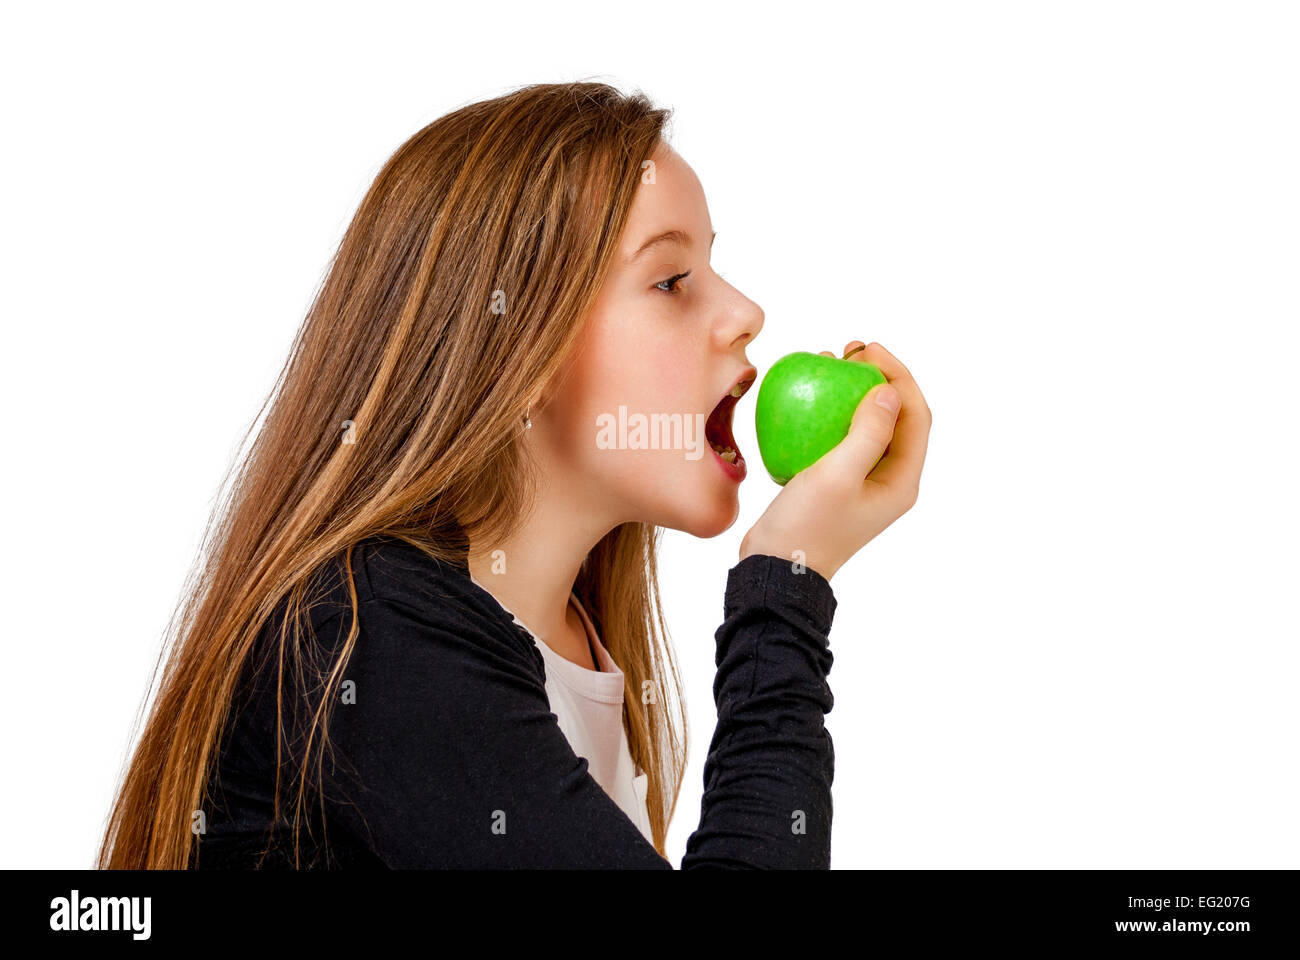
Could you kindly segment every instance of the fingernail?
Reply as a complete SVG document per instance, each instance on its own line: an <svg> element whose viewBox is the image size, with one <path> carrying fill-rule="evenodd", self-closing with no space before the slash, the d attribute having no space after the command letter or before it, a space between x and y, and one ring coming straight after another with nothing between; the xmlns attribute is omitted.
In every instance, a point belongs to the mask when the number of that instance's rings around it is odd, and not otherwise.
<svg viewBox="0 0 1300 960"><path fill-rule="evenodd" d="M897 413L901 406L901 398L897 391L893 388L888 386L882 386L875 392L875 402L892 413Z"/></svg>

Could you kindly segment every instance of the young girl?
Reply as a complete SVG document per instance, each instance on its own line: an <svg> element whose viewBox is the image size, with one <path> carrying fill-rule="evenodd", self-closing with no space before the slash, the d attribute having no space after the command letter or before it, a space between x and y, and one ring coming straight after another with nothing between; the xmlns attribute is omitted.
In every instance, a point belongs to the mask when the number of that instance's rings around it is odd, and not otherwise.
<svg viewBox="0 0 1300 960"><path fill-rule="evenodd" d="M730 431L732 408L757 377L744 352L763 326L763 311L709 267L713 228L699 180L664 140L668 111L599 83L537 85L454 111L416 133L384 166L349 227L272 396L264 424L218 510L151 709L108 823L98 863L106 868L263 867L670 867L663 850L685 763L680 691L659 608L655 562L660 527L712 538L734 523L746 463ZM828 867L834 750L823 719L832 706L828 633L836 603L828 582L844 561L915 503L931 415L908 370L879 345L852 342L844 354L879 365L889 379L861 402L846 440L783 488L742 541L715 635L717 727L708 752L701 815L681 867ZM640 416L665 428L662 443L628 440L608 424Z"/></svg>

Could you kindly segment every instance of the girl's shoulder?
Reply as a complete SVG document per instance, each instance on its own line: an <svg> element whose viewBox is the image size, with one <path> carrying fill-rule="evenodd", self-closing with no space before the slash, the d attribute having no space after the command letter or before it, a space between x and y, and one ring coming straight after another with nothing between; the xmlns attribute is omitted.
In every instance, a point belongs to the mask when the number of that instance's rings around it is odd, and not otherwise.
<svg viewBox="0 0 1300 960"><path fill-rule="evenodd" d="M417 623L442 635L480 641L483 645L523 658L544 673L544 661L532 640L494 598L473 581L466 566L434 557L414 543L391 536L374 536L358 542L349 551L342 551L314 573L308 592L312 627L319 627L331 622L342 625L345 635L352 619L354 589L361 632L374 640L402 639L374 635L402 630L400 624Z"/></svg>

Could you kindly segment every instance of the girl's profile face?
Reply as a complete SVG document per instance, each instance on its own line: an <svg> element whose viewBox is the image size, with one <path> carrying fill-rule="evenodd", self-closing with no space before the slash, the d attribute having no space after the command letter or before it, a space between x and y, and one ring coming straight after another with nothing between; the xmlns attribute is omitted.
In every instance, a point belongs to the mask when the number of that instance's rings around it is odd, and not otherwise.
<svg viewBox="0 0 1300 960"><path fill-rule="evenodd" d="M716 447L736 447L730 427L734 396L751 385L757 373L745 357L746 346L762 330L764 311L714 272L709 261L714 233L704 194L696 174L672 148L661 143L640 183L615 260L566 370L545 397L531 433L552 479L577 495L585 507L617 522L644 521L709 538L730 527L738 513L738 489L746 471L745 452L717 455Z"/></svg>

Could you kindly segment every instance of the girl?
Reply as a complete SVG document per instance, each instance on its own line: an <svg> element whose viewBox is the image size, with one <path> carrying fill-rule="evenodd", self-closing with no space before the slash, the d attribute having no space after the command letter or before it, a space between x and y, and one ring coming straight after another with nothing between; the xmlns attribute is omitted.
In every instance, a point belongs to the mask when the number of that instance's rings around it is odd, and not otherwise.
<svg viewBox="0 0 1300 960"><path fill-rule="evenodd" d="M442 116L403 144L378 175L348 229L272 395L263 427L218 508L192 588L182 605L157 695L107 825L98 863L107 868L262 867L670 867L663 849L685 762L681 695L659 608L655 562L660 527L712 538L734 523L746 463L729 429L734 405L757 378L744 353L763 325L763 311L709 267L712 226L699 180L663 138L669 111L601 83L534 85ZM877 364L890 380L863 399L846 440L784 487L742 541L717 630L716 729L707 757L702 812L681 867L828 867L834 751L823 720L830 708L828 632L836 602L828 582L844 561L915 503L931 415L908 370L879 345L853 342L844 354ZM663 443L624 440L598 425L641 417L666 429Z"/></svg>

